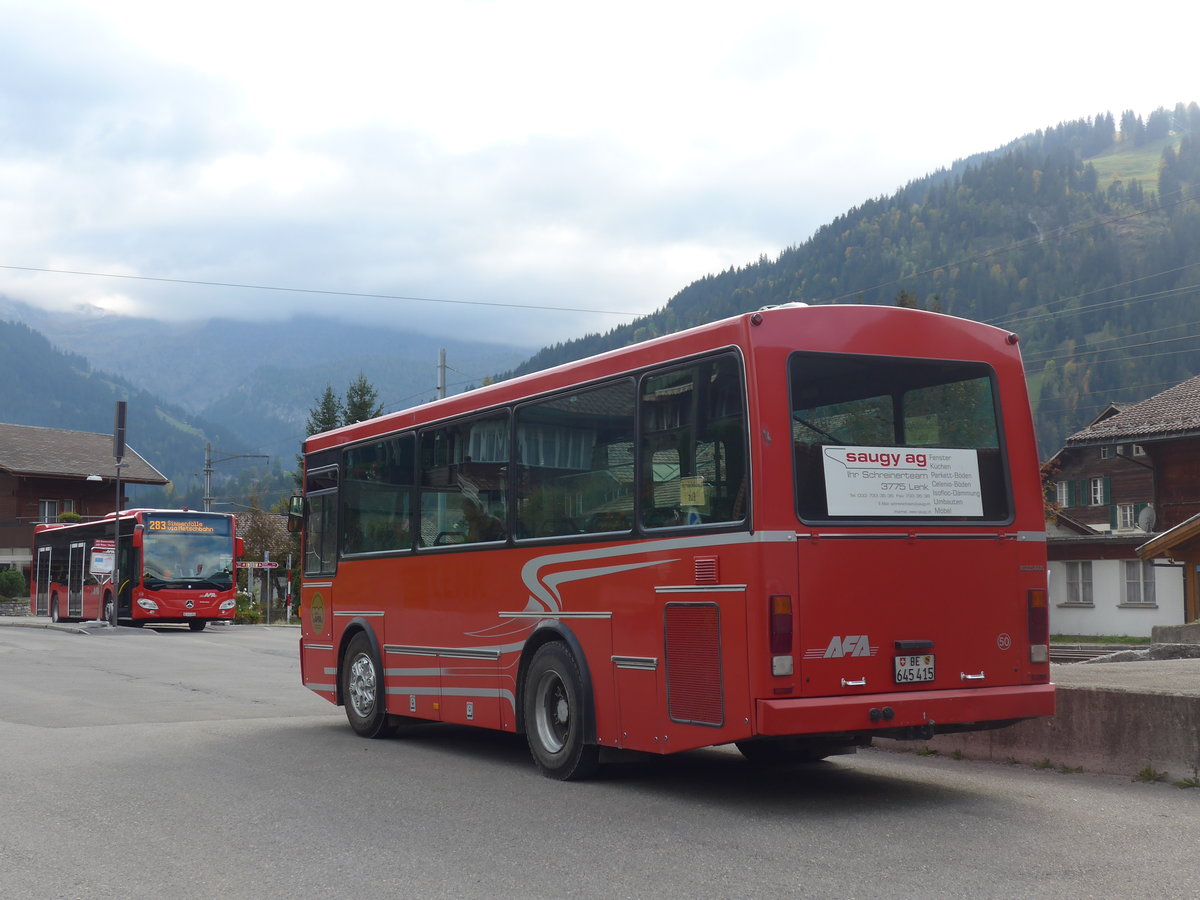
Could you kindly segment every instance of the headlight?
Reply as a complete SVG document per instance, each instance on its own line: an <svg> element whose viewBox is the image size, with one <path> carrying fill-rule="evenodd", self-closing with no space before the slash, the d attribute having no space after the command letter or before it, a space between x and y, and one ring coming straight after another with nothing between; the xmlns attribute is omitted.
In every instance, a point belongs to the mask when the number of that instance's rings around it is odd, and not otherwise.
<svg viewBox="0 0 1200 900"><path fill-rule="evenodd" d="M225 611L233 609L236 607L236 600L231 598L226 600L221 603L219 608L221 611Z"/></svg>
<svg viewBox="0 0 1200 900"><path fill-rule="evenodd" d="M157 611L159 608L156 602L150 599L142 597L137 599L138 606L149 611Z"/></svg>

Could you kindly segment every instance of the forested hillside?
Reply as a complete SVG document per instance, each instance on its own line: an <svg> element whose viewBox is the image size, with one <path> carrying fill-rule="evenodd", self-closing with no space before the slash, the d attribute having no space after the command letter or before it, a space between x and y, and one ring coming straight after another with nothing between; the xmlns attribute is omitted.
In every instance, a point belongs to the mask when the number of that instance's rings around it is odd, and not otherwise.
<svg viewBox="0 0 1200 900"><path fill-rule="evenodd" d="M208 440L232 452L243 452L244 445L228 430L196 418L115 376L94 371L83 357L56 349L43 335L23 324L0 321L0 383L6 387L0 395L0 422L111 434L113 427L115 400L129 400L127 425L128 445L170 478L179 479L183 473L201 472L204 462L204 444Z"/></svg>
<svg viewBox="0 0 1200 900"><path fill-rule="evenodd" d="M1042 455L1053 454L1067 434L1088 423L1111 402L1137 401L1200 372L1200 105L1158 109L1146 119L1127 111L1117 123L1111 113L1059 125L1020 139L993 153L976 156L853 209L778 256L701 279L679 292L661 311L628 325L542 350L513 373L519 374L766 305L792 302L914 305L1009 328L1020 334L1034 400Z"/></svg>

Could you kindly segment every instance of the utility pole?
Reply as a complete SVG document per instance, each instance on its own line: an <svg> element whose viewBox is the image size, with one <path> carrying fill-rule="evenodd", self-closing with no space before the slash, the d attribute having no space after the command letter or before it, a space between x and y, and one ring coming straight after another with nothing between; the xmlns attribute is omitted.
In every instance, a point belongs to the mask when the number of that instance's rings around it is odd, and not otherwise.
<svg viewBox="0 0 1200 900"><path fill-rule="evenodd" d="M441 399L446 397L446 350L443 348L439 350L437 373L437 398Z"/></svg>
<svg viewBox="0 0 1200 900"><path fill-rule="evenodd" d="M122 503L121 470L124 466L122 460L125 453L125 440L127 409L127 401L116 401L113 434L113 453L115 464L114 544L112 574L113 598L109 621L111 627L117 627L120 589L120 514Z"/></svg>
<svg viewBox="0 0 1200 900"><path fill-rule="evenodd" d="M240 454L230 455L214 460L212 455L213 451L210 443L206 443L204 473L204 511L211 511L211 505L213 500L212 491L212 477L214 464L240 458L247 458L270 459L268 455Z"/></svg>

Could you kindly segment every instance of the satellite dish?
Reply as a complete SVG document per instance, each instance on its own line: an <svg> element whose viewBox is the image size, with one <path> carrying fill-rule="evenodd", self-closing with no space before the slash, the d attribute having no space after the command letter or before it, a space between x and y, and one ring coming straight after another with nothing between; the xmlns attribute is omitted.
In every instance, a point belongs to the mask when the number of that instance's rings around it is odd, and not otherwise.
<svg viewBox="0 0 1200 900"><path fill-rule="evenodd" d="M1139 512L1137 521L1139 528L1143 531L1148 533L1153 531L1156 520L1156 514L1153 506L1149 504Z"/></svg>

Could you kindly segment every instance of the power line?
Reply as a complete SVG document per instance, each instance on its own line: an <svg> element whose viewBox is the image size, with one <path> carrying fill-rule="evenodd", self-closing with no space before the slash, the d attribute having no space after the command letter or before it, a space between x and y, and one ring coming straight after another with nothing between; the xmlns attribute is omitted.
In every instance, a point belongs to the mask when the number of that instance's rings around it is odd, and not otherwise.
<svg viewBox="0 0 1200 900"><path fill-rule="evenodd" d="M636 317L648 315L647 313L545 305L510 303L506 302L439 298L276 286L242 283L169 278L165 277L44 268L0 264L0 269L77 276L107 278L185 285L294 293L328 296L479 306L546 311L555 311Z"/></svg>

